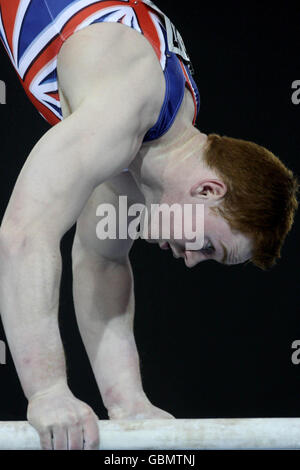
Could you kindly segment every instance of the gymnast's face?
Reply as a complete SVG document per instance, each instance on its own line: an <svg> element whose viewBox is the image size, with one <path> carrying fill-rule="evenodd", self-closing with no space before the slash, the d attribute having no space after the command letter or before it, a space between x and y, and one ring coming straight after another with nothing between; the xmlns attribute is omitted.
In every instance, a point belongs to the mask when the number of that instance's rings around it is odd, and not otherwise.
<svg viewBox="0 0 300 470"><path fill-rule="evenodd" d="M243 263L249 260L252 254L252 242L250 238L237 231L233 231L226 220L222 216L214 214L209 206L204 206L204 243L202 249L186 249L186 244L196 239L195 235L195 220L190 227L190 232L188 226L184 227L183 234L185 235L181 238L174 237L174 226L171 226L170 235L169 239L160 239L155 241L159 243L160 248L164 250L172 250L174 257L183 259L187 267L191 268L195 266L199 263L208 260L213 260L228 265L233 265Z"/></svg>
<svg viewBox="0 0 300 470"><path fill-rule="evenodd" d="M208 260L214 260L220 263L231 265L243 263L251 259L253 250L252 240L247 236L231 229L228 222L213 209L221 206L227 192L227 186L218 173L213 169L208 167L201 156L203 149L198 141L197 151L187 155L173 154L164 167L160 160L154 178L151 172L144 186L149 188L153 185L152 191L144 192L147 210L148 220L144 223L148 224L148 234L152 233L146 241L159 243L160 248L172 250L174 257L184 259L186 267L193 267L199 263ZM163 205L167 206L170 213L175 212L173 217L164 218L164 211L161 217L154 217L150 208L151 204L157 204L161 209ZM199 209L201 205L202 223L199 223L195 208ZM194 248L185 245L193 243L196 239L200 243L194 244ZM190 216L186 216L185 207L190 208Z"/></svg>

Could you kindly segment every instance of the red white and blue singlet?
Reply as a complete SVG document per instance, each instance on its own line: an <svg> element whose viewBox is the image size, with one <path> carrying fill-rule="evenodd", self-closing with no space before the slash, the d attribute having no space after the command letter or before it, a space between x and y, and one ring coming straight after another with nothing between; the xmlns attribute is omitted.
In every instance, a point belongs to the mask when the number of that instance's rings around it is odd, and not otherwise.
<svg viewBox="0 0 300 470"><path fill-rule="evenodd" d="M145 36L152 45L161 65L166 80L166 94L159 118L154 127L147 132L143 141L150 141L158 138L168 131L175 119L183 99L186 85L192 94L195 106L194 125L199 111L200 99L197 87L192 77L192 66L181 36L169 19L149 0L99 0L0 0L0 38L9 56L23 86L29 98L33 104L50 125L55 125L63 119L58 89L57 70L57 57L60 49L66 39L75 32L95 23L104 22L117 22L132 28Z"/></svg>

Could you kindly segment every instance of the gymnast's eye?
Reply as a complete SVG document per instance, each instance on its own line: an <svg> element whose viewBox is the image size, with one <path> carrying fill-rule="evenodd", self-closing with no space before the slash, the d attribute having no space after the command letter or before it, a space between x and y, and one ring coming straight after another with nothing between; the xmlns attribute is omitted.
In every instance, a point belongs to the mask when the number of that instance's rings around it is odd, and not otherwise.
<svg viewBox="0 0 300 470"><path fill-rule="evenodd" d="M213 245L210 242L208 243L200 250L203 254L208 255L212 255L215 251L215 249Z"/></svg>

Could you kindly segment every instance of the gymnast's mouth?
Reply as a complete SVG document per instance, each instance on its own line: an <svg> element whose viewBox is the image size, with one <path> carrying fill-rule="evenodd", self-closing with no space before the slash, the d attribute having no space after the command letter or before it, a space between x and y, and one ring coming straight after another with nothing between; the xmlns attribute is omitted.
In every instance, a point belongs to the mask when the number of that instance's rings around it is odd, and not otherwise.
<svg viewBox="0 0 300 470"><path fill-rule="evenodd" d="M196 265L197 263L192 258L192 252L184 250L180 252L177 252L174 247L169 244L169 242L160 242L159 245L162 250L171 250L173 254L173 255L176 259L183 258L185 263L186 267L190 268Z"/></svg>
<svg viewBox="0 0 300 470"><path fill-rule="evenodd" d="M169 242L166 241L158 244L162 250L171 250L173 254L174 257L178 259L179 258L186 258L186 254L184 250L180 249L178 251L178 247L176 247L172 246Z"/></svg>
<svg viewBox="0 0 300 470"><path fill-rule="evenodd" d="M163 250L171 250L175 258L181 258L184 253L183 251L181 254L177 252L176 248L171 245L170 243L165 241L166 242L163 242L159 243L160 248Z"/></svg>
<svg viewBox="0 0 300 470"><path fill-rule="evenodd" d="M170 249L170 246L168 242L164 242L160 244L159 245L162 250L166 250Z"/></svg>
<svg viewBox="0 0 300 470"><path fill-rule="evenodd" d="M193 253L190 251L182 250L179 252L168 242L162 242L158 244L162 250L172 250L173 255L175 259L183 258L185 264L187 268L191 268L195 266L198 262L193 259Z"/></svg>

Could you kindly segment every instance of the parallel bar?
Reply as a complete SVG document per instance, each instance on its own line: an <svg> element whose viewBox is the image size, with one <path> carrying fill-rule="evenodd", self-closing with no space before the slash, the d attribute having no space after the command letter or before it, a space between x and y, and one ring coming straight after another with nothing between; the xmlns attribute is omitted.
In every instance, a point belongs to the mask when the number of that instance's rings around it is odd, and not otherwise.
<svg viewBox="0 0 300 470"><path fill-rule="evenodd" d="M99 421L100 439L100 450L191 450L216 449L300 449L300 418L240 418L238 419L195 419L135 420L131 421L119 420L107 420ZM0 450L40 450L39 435L26 421L11 421L9 422L0 422Z"/></svg>

